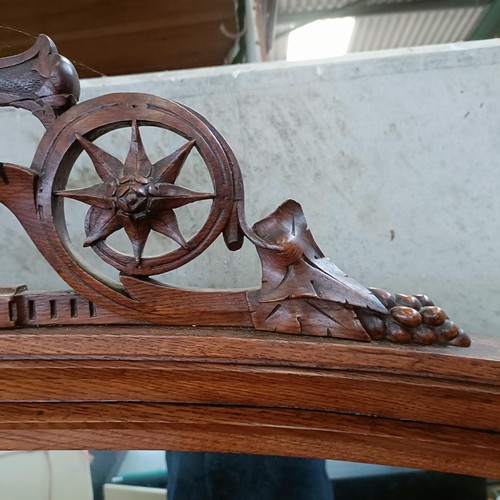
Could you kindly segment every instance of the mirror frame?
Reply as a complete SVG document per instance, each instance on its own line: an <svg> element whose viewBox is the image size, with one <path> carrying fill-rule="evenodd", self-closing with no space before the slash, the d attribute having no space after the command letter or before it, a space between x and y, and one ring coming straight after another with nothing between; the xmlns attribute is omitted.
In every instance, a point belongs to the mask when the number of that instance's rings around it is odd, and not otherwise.
<svg viewBox="0 0 500 500"><path fill-rule="evenodd" d="M476 339L470 349L357 344L347 341L263 333L251 329L144 326L81 326L4 330L0 336L0 448L6 450L63 449L168 449L313 457L374 463L488 477L500 477L500 349L497 341Z"/></svg>

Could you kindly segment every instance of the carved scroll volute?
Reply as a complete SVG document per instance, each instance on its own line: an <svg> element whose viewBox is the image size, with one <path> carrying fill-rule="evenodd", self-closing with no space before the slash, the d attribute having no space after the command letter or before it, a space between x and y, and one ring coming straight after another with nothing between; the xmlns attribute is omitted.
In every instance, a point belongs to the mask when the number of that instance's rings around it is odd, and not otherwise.
<svg viewBox="0 0 500 500"><path fill-rule="evenodd" d="M72 63L67 59L59 54L53 42L46 35L40 35L34 45L24 53L10 57L0 59L0 106L11 106L29 110L48 128L57 117L78 101L80 93L80 87L78 75Z"/></svg>

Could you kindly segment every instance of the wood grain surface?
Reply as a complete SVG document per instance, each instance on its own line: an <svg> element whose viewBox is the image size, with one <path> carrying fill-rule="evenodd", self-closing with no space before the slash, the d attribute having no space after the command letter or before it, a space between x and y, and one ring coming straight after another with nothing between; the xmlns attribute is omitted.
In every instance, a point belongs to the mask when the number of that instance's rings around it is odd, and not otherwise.
<svg viewBox="0 0 500 500"><path fill-rule="evenodd" d="M400 347L387 343L372 345L323 338L289 337L242 328L183 328L132 325L100 327L93 326L4 330L0 335L0 443L2 449L74 449L87 448L204 450L322 457L370 462L493 477L500 477L500 349L496 341L476 341L471 348Z"/></svg>

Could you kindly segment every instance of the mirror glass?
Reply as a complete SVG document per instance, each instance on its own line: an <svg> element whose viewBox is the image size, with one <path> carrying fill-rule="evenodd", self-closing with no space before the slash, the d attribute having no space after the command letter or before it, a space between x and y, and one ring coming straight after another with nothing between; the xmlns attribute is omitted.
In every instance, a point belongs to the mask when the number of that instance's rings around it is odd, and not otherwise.
<svg viewBox="0 0 500 500"><path fill-rule="evenodd" d="M421 470L342 461L255 455L134 450L120 451L91 450L87 451L0 451L0 499L7 500L158 500L216 499L221 500L345 500L359 499L376 500L444 500L500 500L500 481L475 477Z"/></svg>

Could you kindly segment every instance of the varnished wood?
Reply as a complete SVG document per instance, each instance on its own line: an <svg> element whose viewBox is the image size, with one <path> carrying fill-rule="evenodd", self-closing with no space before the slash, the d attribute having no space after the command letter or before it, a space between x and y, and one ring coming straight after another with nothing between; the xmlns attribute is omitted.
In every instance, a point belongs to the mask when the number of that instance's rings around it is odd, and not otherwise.
<svg viewBox="0 0 500 500"><path fill-rule="evenodd" d="M21 285L0 289L0 449L142 448L261 453L355 460L484 476L500 476L500 344L477 338L469 349L470 340L427 295L403 295L366 287L346 275L322 254L312 235L299 203L290 200L252 227L245 220L243 180L238 163L228 144L206 119L186 106L145 94L125 93L99 97L53 115L30 168L0 163L0 201L13 212L44 257L74 290L66 292L31 292ZM228 290L178 289L150 278L185 264L205 250L221 234L229 250L239 250L245 237L255 246L262 264L262 283L259 289ZM64 198L71 198L90 206L85 223L86 245L121 272L119 282L110 281L84 263L71 243L64 219ZM161 127L184 137L185 145L151 165L140 137L140 127ZM186 157L196 147L212 178L213 192L193 192L175 184ZM199 199L212 200L208 218L189 242L180 232L174 209ZM127 156L123 163L92 142L109 131L125 127L132 131ZM102 183L68 191L66 184L75 160L85 151ZM174 251L154 257L143 256L143 248L151 230L165 234L179 245ZM130 239L131 254L117 254L104 240L122 226ZM6 69L39 53L37 49L3 63ZM55 89L55 97L65 96L63 87Z"/></svg>
<svg viewBox="0 0 500 500"><path fill-rule="evenodd" d="M494 477L500 475L500 350L493 341L477 342L468 350L415 347L403 349L389 344L371 345L298 337L286 342L281 335L233 329L131 326L22 329L0 334L0 445L3 449L82 448L83 444L97 448L137 448L227 451L338 458Z"/></svg>
<svg viewBox="0 0 500 500"><path fill-rule="evenodd" d="M130 319L107 311L71 291L55 292L49 294L45 292L34 292L23 290L12 295L3 297L0 293L0 304L5 303L4 308L8 308L8 318L12 324L0 324L0 328L27 327L34 327L42 325L73 325L92 324L103 325L130 323Z"/></svg>
<svg viewBox="0 0 500 500"><path fill-rule="evenodd" d="M122 276L121 280L130 294L141 303L148 303L148 309L153 313L157 313L163 317L162 324L178 324L207 326L207 325L251 327L253 324L247 301L246 290L239 291L219 290L182 290L164 285L153 280L143 280L132 277Z"/></svg>
<svg viewBox="0 0 500 500"><path fill-rule="evenodd" d="M116 405L79 405L80 420L73 421L64 416L68 414L68 407L53 408L46 404L46 422L41 425L37 407L26 409L32 415L12 429L12 423L7 424L10 428L8 432L0 428L0 441L9 449L25 449L35 441L43 449L52 449L55 443L65 448L122 449L125 442L129 448L164 449L166 444L171 449L191 451L206 451L207 447L212 451L243 453L276 454L277 450L283 455L363 461L372 456L377 463L422 468L435 464L432 469L440 471L478 475L484 477L498 477L498 454L492 446L499 446L488 433L466 432L459 433L446 427L433 426L431 434L428 427L405 422L396 427L393 421L320 412L309 412L305 410L259 410L239 408L174 405L150 405L137 411L132 403L124 406L119 414L115 409ZM76 432L71 428L89 421L95 422L92 429L84 428ZM412 454L408 453L407 439L411 436ZM6 413L0 413L0 419L11 417ZM123 426L116 428L123 420Z"/></svg>
<svg viewBox="0 0 500 500"><path fill-rule="evenodd" d="M24 285L19 285L15 286L5 287L0 288L0 328L15 328L17 325L18 316L17 315L17 309L15 303L15 297L19 295L28 288Z"/></svg>
<svg viewBox="0 0 500 500"><path fill-rule="evenodd" d="M78 76L74 67L69 60L59 55L53 42L46 35L40 35L34 45L24 53L17 55L0 59L0 106L11 106L30 110L47 128L54 122L55 118L77 102L80 94L80 88Z"/></svg>
<svg viewBox="0 0 500 500"><path fill-rule="evenodd" d="M484 383L499 384L500 371L500 347L496 339L483 339L465 350L449 347L437 348L433 346L397 346L387 342L374 345L314 337L294 336L285 336L268 332L256 332L251 328L225 328L179 327L152 325L97 326L77 326L54 328L43 327L11 330L1 332L0 337L2 359L12 359L24 353L37 359L56 353L50 351L57 345L57 353L71 357L112 357L114 352L119 360L121 355L144 359L167 358L171 360L186 359L205 360L204 356L217 362L221 360L244 364L266 364L325 369L341 368L346 370L356 367L360 370L381 373L390 373L395 370L405 375L445 378ZM120 338L124 338L121 346L116 346ZM52 338L58 344L48 343Z"/></svg>

